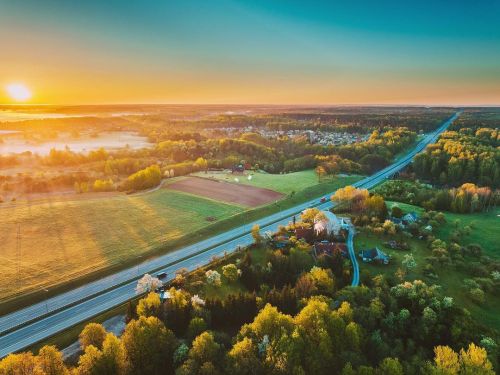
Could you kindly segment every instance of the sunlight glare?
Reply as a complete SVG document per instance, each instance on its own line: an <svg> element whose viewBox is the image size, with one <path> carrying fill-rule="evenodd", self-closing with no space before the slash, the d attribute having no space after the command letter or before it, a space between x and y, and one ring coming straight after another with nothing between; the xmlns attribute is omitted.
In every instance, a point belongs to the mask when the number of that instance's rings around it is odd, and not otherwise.
<svg viewBox="0 0 500 375"><path fill-rule="evenodd" d="M13 100L18 101L25 101L31 98L32 95L30 91L24 84L17 83L13 83L6 86L6 90L9 95Z"/></svg>

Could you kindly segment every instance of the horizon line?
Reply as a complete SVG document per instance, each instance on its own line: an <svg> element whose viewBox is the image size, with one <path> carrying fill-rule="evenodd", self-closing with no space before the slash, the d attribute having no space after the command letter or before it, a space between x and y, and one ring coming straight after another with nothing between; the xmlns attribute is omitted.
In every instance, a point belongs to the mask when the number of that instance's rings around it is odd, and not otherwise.
<svg viewBox="0 0 500 375"><path fill-rule="evenodd" d="M316 104L303 104L297 103L293 104L279 103L203 103L177 103L173 102L167 103L156 103L126 102L124 103L88 103L74 104L52 103L0 103L0 106L14 107L59 106L67 107L74 106L84 107L85 106L171 106L241 106L256 107L261 106L284 107L445 107L454 108L458 107L463 108L500 107L500 103L469 104L465 103L457 104L443 104L409 103L405 104L397 103L359 103L325 104L318 103Z"/></svg>

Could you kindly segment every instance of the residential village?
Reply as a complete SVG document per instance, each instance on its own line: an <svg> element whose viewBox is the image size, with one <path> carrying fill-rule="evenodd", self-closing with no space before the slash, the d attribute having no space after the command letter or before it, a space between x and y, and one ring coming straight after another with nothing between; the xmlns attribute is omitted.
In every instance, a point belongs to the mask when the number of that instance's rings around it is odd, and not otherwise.
<svg viewBox="0 0 500 375"><path fill-rule="evenodd" d="M273 139L285 137L292 139L305 138L309 143L323 146L344 145L367 141L370 135L371 134L365 134L345 132L333 132L317 130L305 130L301 129L283 130L276 130L252 126L248 126L243 128L234 127L230 127L207 129L207 131L216 131L223 134L228 137L237 137L242 134L247 133L256 133L268 139Z"/></svg>

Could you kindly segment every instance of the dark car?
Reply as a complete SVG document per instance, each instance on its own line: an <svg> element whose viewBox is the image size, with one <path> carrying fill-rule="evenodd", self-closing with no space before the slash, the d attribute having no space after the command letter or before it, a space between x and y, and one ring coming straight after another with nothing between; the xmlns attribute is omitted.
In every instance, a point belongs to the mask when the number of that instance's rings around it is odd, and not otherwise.
<svg viewBox="0 0 500 375"><path fill-rule="evenodd" d="M167 273L165 272L161 272L163 273L159 273L156 275L158 279L162 280L163 279L167 277Z"/></svg>

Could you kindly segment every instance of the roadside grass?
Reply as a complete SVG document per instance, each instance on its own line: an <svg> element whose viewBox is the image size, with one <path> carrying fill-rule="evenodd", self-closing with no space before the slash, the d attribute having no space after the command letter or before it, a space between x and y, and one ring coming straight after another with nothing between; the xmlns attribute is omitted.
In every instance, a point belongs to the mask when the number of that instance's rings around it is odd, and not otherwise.
<svg viewBox="0 0 500 375"><path fill-rule="evenodd" d="M383 251L392 256L390 265L370 264L359 262L361 271L368 270L372 276L379 274L388 276L393 275L400 266L404 255L409 251L393 250L385 247L382 243L390 239L403 240L408 243L418 266L407 275L406 280L420 279L431 285L436 284L441 286L443 295L452 296L456 304L467 309L484 324L495 329L500 329L500 296L494 293L487 293L485 303L481 305L474 303L468 296L463 286L463 280L474 277L452 266L435 267L439 279L432 279L423 274L423 269L427 262L425 258L431 254L425 241L406 237L399 234L392 236L383 235L379 236L365 230L360 229L354 241L356 255L362 249L377 246ZM500 257L500 246L495 244L496 232L498 225L500 210L497 208L491 212L471 214L457 214L444 212L447 222L436 231L436 237L447 241L455 228L454 221L460 219L460 227L474 223L470 235L463 236L461 240L462 245L477 243L482 246L486 254L497 259ZM413 211L420 212L424 211L421 207L395 202L387 202L389 208L396 203L405 213ZM466 261L477 261L477 259L466 259Z"/></svg>
<svg viewBox="0 0 500 375"><path fill-rule="evenodd" d="M106 199L96 199L58 202L50 201L29 205L23 204L1 208L0 225L4 229L0 234L2 246L0 268L0 314L4 314L30 304L141 262L151 257L168 252L222 232L318 197L359 180L361 175L335 178L298 191L293 196L287 195L279 202L249 210L243 208L188 194L162 189L150 193L133 196L119 196ZM16 250L18 224L20 228L20 252ZM209 216L215 216L218 220L212 224L205 219Z"/></svg>

